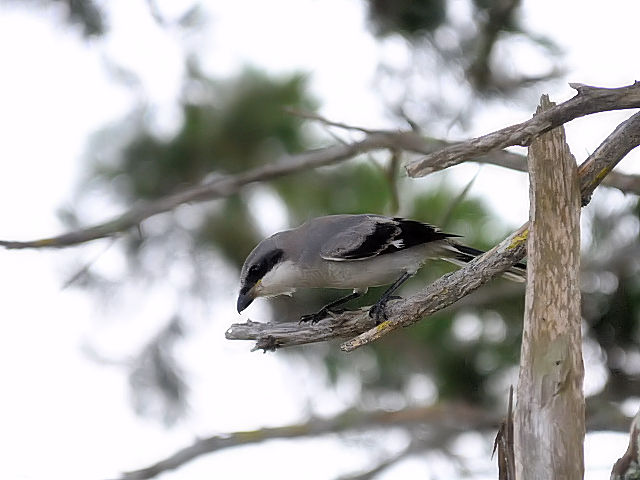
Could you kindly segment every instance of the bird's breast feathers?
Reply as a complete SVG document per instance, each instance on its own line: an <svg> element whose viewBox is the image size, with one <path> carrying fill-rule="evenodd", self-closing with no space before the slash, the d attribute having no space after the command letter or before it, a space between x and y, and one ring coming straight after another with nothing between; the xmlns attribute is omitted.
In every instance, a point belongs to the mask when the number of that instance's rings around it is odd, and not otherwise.
<svg viewBox="0 0 640 480"><path fill-rule="evenodd" d="M297 286L304 286L299 283L301 273L294 263L288 260L279 263L264 275L257 287L257 292L258 296L267 297L282 295L290 295L294 293Z"/></svg>

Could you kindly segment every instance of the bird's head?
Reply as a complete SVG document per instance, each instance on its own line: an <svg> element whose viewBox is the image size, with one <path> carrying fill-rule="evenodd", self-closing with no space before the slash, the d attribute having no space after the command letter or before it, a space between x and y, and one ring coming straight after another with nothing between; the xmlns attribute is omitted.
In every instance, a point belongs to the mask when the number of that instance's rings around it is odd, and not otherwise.
<svg viewBox="0 0 640 480"><path fill-rule="evenodd" d="M273 294L273 292L266 291L262 283L265 276L274 270L274 268L282 262L284 255L283 250L277 246L276 236L272 236L260 242L248 256L245 261L241 271L240 280L240 290L237 302L237 310L239 314L250 305L255 298L262 296Z"/></svg>

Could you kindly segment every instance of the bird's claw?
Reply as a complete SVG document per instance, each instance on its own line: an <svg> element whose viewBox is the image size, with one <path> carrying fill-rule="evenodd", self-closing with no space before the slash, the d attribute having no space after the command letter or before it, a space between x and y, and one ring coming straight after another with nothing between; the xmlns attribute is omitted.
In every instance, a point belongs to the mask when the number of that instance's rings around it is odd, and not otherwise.
<svg viewBox="0 0 640 480"><path fill-rule="evenodd" d="M386 309L387 303L391 300L395 300L403 298L395 295L380 300L369 309L369 316L375 320L376 325L379 325L384 322L388 320Z"/></svg>
<svg viewBox="0 0 640 480"><path fill-rule="evenodd" d="M300 324L310 322L312 326L317 323L321 320L325 318L329 315L329 311L326 309L322 309L317 312L310 314L306 314L301 316L298 323Z"/></svg>
<svg viewBox="0 0 640 480"><path fill-rule="evenodd" d="M335 318L335 315L339 315L347 310L344 308L333 308L329 309L327 308L323 308L317 312L310 314L306 314L301 316L298 323L300 324L309 322L313 325L326 318L329 317Z"/></svg>
<svg viewBox="0 0 640 480"><path fill-rule="evenodd" d="M301 316L298 323L299 324L310 322L312 325L318 322L326 316L326 313L322 312L315 312L317 313L310 314L306 314Z"/></svg>
<svg viewBox="0 0 640 480"><path fill-rule="evenodd" d="M388 319L386 312L386 302L379 302L371 306L369 310L369 317L375 320L375 325L379 325Z"/></svg>

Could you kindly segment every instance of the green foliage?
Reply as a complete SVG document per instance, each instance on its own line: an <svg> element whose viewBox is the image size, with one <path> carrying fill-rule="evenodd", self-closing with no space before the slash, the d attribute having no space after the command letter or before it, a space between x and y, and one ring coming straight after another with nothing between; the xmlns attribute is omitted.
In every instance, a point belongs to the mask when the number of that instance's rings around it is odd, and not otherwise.
<svg viewBox="0 0 640 480"><path fill-rule="evenodd" d="M105 30L105 23L104 14L95 2L91 0L54 0L60 3L64 3L67 7L69 20L74 23L78 23L82 25L85 36L96 36L104 34Z"/></svg>
<svg viewBox="0 0 640 480"><path fill-rule="evenodd" d="M289 210L293 224L303 223L308 218L320 215L347 213L383 212L390 199L390 187L380 169L370 163L352 163L333 168L322 169L304 173L296 176L295 180L289 179L284 179L274 182L274 187Z"/></svg>
<svg viewBox="0 0 640 480"><path fill-rule="evenodd" d="M604 193L594 198L589 220L590 227L589 234L591 241L588 249L583 255L584 280L582 314L588 327L584 335L596 341L609 375L607 390L609 398L622 401L631 395L636 395L638 386L638 359L640 355L640 272L638 237L640 222L640 202L635 198L623 208L615 208Z"/></svg>
<svg viewBox="0 0 640 480"><path fill-rule="evenodd" d="M429 68L437 72L438 82L451 78L461 90L475 98L509 97L543 81L555 78L563 68L559 63L534 73L519 72L521 60L516 50L510 51L511 39L523 40L537 49L547 53L546 58L553 64L560 53L554 42L548 38L532 33L521 27L520 0L472 0L469 17L462 19L458 10L452 15L447 14L461 8L460 3L449 0L367 0L369 22L374 35L383 38L394 35L401 35L418 51L427 55L416 55L411 66L403 71L398 71L397 75L407 79L414 67L419 80L429 82L428 78L424 78L424 67L420 68L422 62L429 62ZM448 116L461 118L458 112L447 113L447 98L428 98L426 102L433 102L432 109L439 111L439 117ZM418 101L417 93L410 93L411 101ZM501 45L500 55L495 55L497 44ZM446 31L446 35L436 36L437 30ZM452 103L458 102L454 96Z"/></svg>
<svg viewBox="0 0 640 480"><path fill-rule="evenodd" d="M280 79L270 78L255 70L246 70L236 77L223 82L212 81L199 76L190 79L185 88L187 92L195 90L208 101L185 101L182 106L183 123L180 129L172 138L159 138L144 124L140 126L141 130L123 150L116 166L103 165L100 170L112 178L125 174L129 185L128 200L156 198L170 193L182 187L199 183L208 175L215 173L232 173L275 160L284 153L300 152L308 141L300 125L300 120L286 112L287 108L303 111L311 111L316 103L304 93L306 83L304 75L295 75Z"/></svg>
<svg viewBox="0 0 640 480"><path fill-rule="evenodd" d="M369 15L376 34L383 36L391 33L398 32L408 37L420 36L427 32L433 31L446 20L446 0L369 0Z"/></svg>
<svg viewBox="0 0 640 480"><path fill-rule="evenodd" d="M241 266L244 260L261 236L255 226L247 204L238 196L234 196L220 202L219 208L208 214L201 228L194 233L198 248L214 248L226 259L236 266Z"/></svg>
<svg viewBox="0 0 640 480"><path fill-rule="evenodd" d="M59 9L63 9L68 23L81 26L85 37L95 37L103 35L106 31L106 26L105 13L96 0L1 0L8 3L33 4L42 7L49 7L53 6Z"/></svg>
<svg viewBox="0 0 640 480"><path fill-rule="evenodd" d="M115 155L103 157L94 154L90 184L118 185L110 190L127 203L143 200L152 200L199 183L213 175L240 172L259 165L276 161L284 154L300 152L310 143L309 135L302 129L301 120L286 110L313 111L316 103L306 92L306 79L304 75L296 74L279 78L270 77L254 69L247 69L234 78L223 81L212 80L193 70L185 86L185 97L182 107L182 124L176 133L169 138L158 136L146 122L147 115L145 111L133 121L133 133L127 132L130 138ZM246 255L260 238L245 197L237 195L218 202L190 232L197 248L213 249L237 266L241 265ZM139 268L137 258L148 243L133 237L128 244L131 265ZM100 142L107 145L112 136L123 137L122 129L115 128L101 134ZM301 186L316 184L312 181Z"/></svg>

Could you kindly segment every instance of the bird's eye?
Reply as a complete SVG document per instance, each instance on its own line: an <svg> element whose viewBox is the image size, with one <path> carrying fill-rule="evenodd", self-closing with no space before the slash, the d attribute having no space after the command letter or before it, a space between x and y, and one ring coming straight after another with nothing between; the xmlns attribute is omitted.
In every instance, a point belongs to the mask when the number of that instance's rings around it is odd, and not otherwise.
<svg viewBox="0 0 640 480"><path fill-rule="evenodd" d="M251 265L248 271L251 274L255 274L259 270L259 266L254 264L255 265Z"/></svg>

